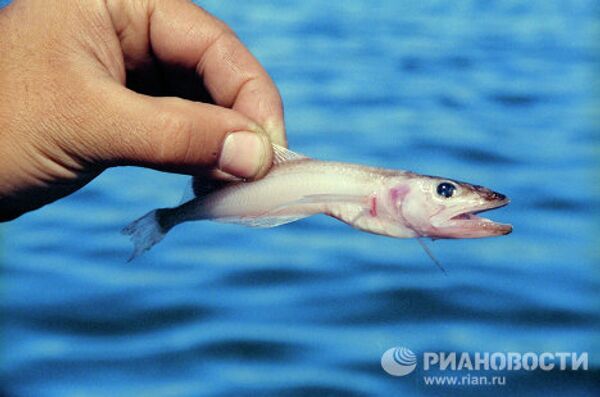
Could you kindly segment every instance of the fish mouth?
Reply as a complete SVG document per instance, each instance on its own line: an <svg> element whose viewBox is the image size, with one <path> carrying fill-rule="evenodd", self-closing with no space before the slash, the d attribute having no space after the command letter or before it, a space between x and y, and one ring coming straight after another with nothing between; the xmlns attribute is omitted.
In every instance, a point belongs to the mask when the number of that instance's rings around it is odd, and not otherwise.
<svg viewBox="0 0 600 397"><path fill-rule="evenodd" d="M478 214L506 206L510 203L510 199L505 197L500 200L491 201L474 209L459 212L450 216L442 227L449 233L448 238L477 238L498 236L508 234L512 232L512 225L499 223L483 217Z"/></svg>

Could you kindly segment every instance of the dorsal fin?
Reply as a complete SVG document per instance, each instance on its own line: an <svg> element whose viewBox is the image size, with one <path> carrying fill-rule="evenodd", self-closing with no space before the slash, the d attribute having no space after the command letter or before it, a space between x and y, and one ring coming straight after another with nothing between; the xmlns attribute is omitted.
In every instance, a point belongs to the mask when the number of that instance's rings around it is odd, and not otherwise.
<svg viewBox="0 0 600 397"><path fill-rule="evenodd" d="M282 164L280 163L291 161L300 160L309 158L305 156L292 151L284 147L272 143L273 153L274 153L273 160L273 165Z"/></svg>

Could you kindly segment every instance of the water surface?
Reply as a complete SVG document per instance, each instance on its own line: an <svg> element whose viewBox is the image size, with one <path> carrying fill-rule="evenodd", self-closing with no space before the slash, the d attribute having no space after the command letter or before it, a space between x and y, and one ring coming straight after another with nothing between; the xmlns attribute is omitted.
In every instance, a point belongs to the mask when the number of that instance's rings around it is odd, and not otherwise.
<svg viewBox="0 0 600 397"><path fill-rule="evenodd" d="M488 186L512 197L512 204L491 216L514 224L512 236L475 241L436 241L431 247L448 270L447 277L432 264L415 241L393 239L361 233L329 218L315 217L269 231L208 223L185 224L173 230L165 241L134 263L125 263L131 246L118 230L152 208L177 204L187 178L134 168L111 169L75 195L3 226L1 262L3 329L2 386L5 396L321 396L453 394L468 395L590 395L598 393L600 302L597 240L600 193L596 159L599 153L597 75L599 60L597 11L590 1L548 1L510 2L446 1L242 2L210 0L201 4L230 24L271 73L285 99L290 147L317 158L347 161L446 176ZM420 371L400 379L383 373L379 361L384 350L400 345L419 353L427 351L590 352L590 371L511 372L504 387L435 387L423 385Z"/></svg>

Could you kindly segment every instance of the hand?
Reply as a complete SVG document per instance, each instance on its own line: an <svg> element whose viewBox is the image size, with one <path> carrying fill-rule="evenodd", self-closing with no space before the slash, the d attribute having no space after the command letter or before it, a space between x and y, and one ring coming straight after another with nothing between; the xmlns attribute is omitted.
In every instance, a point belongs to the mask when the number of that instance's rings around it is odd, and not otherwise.
<svg viewBox="0 0 600 397"><path fill-rule="evenodd" d="M164 171L250 179L260 178L268 171L272 158L270 142L286 145L281 99L277 90L267 73L225 24L190 2L183 0L59 0L50 2L43 0L16 0L0 13L0 220L8 220L69 194L85 185L107 167L123 165L138 165Z"/></svg>

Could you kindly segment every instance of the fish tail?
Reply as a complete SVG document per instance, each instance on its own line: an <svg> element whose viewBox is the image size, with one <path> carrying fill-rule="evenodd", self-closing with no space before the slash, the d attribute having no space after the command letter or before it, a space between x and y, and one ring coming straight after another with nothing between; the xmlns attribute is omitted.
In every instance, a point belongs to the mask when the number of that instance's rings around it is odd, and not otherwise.
<svg viewBox="0 0 600 397"><path fill-rule="evenodd" d="M134 246L133 252L128 260L130 262L151 248L163 239L166 234L171 228L165 225L164 219L164 213L167 209L158 209L148 213L131 223L122 230L122 234L128 235Z"/></svg>

